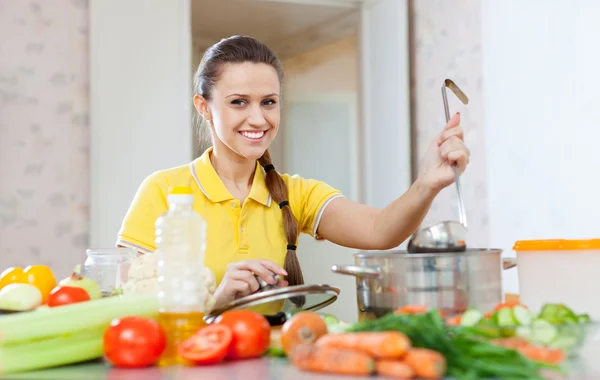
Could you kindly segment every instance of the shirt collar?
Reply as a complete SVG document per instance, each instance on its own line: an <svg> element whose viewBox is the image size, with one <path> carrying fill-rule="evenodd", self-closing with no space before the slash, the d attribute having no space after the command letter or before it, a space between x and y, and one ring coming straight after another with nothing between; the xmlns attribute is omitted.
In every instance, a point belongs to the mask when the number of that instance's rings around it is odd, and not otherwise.
<svg viewBox="0 0 600 380"><path fill-rule="evenodd" d="M233 199L235 198L227 189L218 175L210 160L210 155L213 149L211 146L198 158L190 164L191 173L200 189L207 198L213 202L217 203ZM261 165L257 161L255 173L251 189L248 198L252 199L268 207L271 205L271 198L265 182L266 175Z"/></svg>

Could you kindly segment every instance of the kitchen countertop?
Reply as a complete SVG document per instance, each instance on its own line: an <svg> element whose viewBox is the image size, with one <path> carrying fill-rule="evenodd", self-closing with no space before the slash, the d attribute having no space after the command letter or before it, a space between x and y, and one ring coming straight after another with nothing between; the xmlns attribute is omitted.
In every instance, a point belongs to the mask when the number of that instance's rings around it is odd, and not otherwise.
<svg viewBox="0 0 600 380"><path fill-rule="evenodd" d="M251 380L291 379L296 380L336 380L357 378L349 376L340 376L303 372L288 364L287 358L264 358L226 363L219 365L200 367L174 367L164 368L154 367L142 369L122 369L114 368L100 360L81 364L34 372L11 375L4 377L0 376L0 379L23 380L27 379L80 380L136 380L140 379L149 380L195 380L199 379L222 380L234 380L238 379ZM568 364L571 369L570 375L566 377L558 377L552 376L552 379L600 379L600 339L596 339L587 345L578 360ZM368 379L383 379L374 376Z"/></svg>

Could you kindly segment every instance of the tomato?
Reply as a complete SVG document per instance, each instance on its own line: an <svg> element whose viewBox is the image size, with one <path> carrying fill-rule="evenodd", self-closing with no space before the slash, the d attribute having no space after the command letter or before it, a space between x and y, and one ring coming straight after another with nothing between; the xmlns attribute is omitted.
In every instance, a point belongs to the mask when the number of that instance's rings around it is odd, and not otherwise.
<svg viewBox="0 0 600 380"><path fill-rule="evenodd" d="M233 340L233 334L230 328L224 325L212 324L201 329L191 337L181 343L178 347L178 354L184 359L195 364L211 364L219 362L225 359L228 350Z"/></svg>
<svg viewBox="0 0 600 380"><path fill-rule="evenodd" d="M115 367L130 368L138 368L150 366L157 362L166 347L166 335L159 323L152 319L146 317L136 316L131 316L113 320L103 335L104 354L107 360Z"/></svg>
<svg viewBox="0 0 600 380"><path fill-rule="evenodd" d="M328 332L327 326L322 317L317 314L312 312L304 311L305 312L300 312L287 321L285 323L281 331L281 345L288 358L291 354L297 345L308 344L314 343L319 338Z"/></svg>
<svg viewBox="0 0 600 380"><path fill-rule="evenodd" d="M0 274L0 289L9 284L14 283L27 283L26 278L21 267L10 267Z"/></svg>
<svg viewBox="0 0 600 380"><path fill-rule="evenodd" d="M229 327L232 331L233 335L233 339L225 359L239 359L260 357L267 351L270 341L270 326L266 318L260 314L250 310L231 310L222 314L216 319L215 323Z"/></svg>
<svg viewBox="0 0 600 380"><path fill-rule="evenodd" d="M27 283L35 286L39 289L42 294L42 301L44 304L47 300L51 291L56 287L57 283L56 279L52 271L48 266L42 265L33 265L25 268L24 272L23 272Z"/></svg>
<svg viewBox="0 0 600 380"><path fill-rule="evenodd" d="M88 293L83 289L78 287L58 286L53 289L50 293L48 299L48 306L51 307L66 305L79 302L89 301L90 297Z"/></svg>

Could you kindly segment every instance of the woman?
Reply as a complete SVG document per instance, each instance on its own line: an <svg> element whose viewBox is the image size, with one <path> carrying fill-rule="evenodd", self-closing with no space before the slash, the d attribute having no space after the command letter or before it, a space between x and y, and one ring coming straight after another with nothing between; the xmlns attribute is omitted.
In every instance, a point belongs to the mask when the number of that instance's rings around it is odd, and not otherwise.
<svg viewBox="0 0 600 380"><path fill-rule="evenodd" d="M418 228L438 192L454 181L453 164L464 172L469 160L469 152L463 142L463 131L459 125L460 115L454 115L427 152L417 179L405 193L383 209L362 205L343 197L339 191L320 181L277 173L267 150L279 130L283 74L281 62L268 47L251 37L236 36L220 41L207 50L195 75L194 105L210 134L213 146L191 164L156 172L149 176L140 187L127 213L118 237L118 245L134 248L143 253L154 251L154 221L167 210L166 196L170 186L193 186L194 208L208 223L205 263L214 273L218 286L215 292L216 307L255 291L259 286L254 274L272 284L272 273L282 275L279 286L302 284L303 278L295 251L299 232L307 233L318 239L324 239L340 245L357 249L390 249L399 245Z"/></svg>

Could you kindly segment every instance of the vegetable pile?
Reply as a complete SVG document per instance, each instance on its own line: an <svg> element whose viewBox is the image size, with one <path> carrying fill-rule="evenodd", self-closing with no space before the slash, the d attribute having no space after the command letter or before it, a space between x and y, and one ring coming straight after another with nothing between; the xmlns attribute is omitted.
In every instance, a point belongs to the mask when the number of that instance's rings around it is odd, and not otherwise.
<svg viewBox="0 0 600 380"><path fill-rule="evenodd" d="M497 306L493 312L485 316L480 311L475 309L467 310L460 318L459 325L473 327L472 331L493 338L498 338L498 342L509 342L522 344L526 342L563 351L567 353L571 352L584 338L590 318L588 314L578 314L563 304L545 304L538 314L528 310L525 306L515 303L505 303ZM515 337L522 338L508 340L499 338L513 338Z"/></svg>

